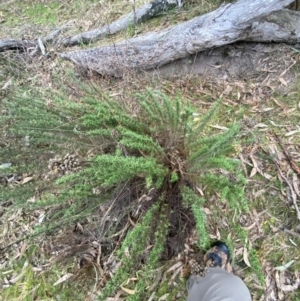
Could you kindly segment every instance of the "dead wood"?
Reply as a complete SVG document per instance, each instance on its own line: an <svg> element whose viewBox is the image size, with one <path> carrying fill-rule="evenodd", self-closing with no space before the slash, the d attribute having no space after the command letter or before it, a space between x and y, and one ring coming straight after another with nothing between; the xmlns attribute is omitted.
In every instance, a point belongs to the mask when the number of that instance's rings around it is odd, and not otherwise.
<svg viewBox="0 0 300 301"><path fill-rule="evenodd" d="M23 40L9 39L11 38L0 40L0 52L3 52L9 50L18 50L24 52L28 52L31 56L35 55L39 50L44 56L46 53L46 48L45 44L53 44L56 39L60 34L62 32L68 29L70 26L72 22L70 21L61 27L54 30L49 34L45 37L40 37L35 40Z"/></svg>
<svg viewBox="0 0 300 301"><path fill-rule="evenodd" d="M4 40L0 40L0 52L2 52L8 50L19 50L24 51L29 48L37 46L36 45L36 43L31 41L24 40L6 39L2 39Z"/></svg>
<svg viewBox="0 0 300 301"><path fill-rule="evenodd" d="M106 25L100 28L81 33L72 37L67 38L62 41L64 46L72 46L80 44L84 44L94 42L108 35L111 35L121 31L125 30L132 24L137 24L148 20L159 15L168 10L176 6L177 0L156 0L142 6L138 8L132 12L122 17L108 25Z"/></svg>
<svg viewBox="0 0 300 301"><path fill-rule="evenodd" d="M168 78L181 77L187 75L200 75L220 81L233 79L250 79L255 82L265 83L268 87L273 86L283 91L286 86L278 82L278 78L283 78L286 84L289 86L295 83L296 78L293 74L291 67L296 63L294 55L299 50L288 45L273 43L246 42L242 41L236 43L206 50L198 53L187 56L154 69L148 70L139 76ZM270 74L269 69L272 65L272 76L267 76ZM284 71L284 75L279 75L283 73Z"/></svg>
<svg viewBox="0 0 300 301"><path fill-rule="evenodd" d="M159 15L168 10L176 6L176 5L181 6L181 0L155 0L153 1L133 10L133 12L128 14L109 24L99 28L81 33L71 37L61 39L57 39L61 32L65 31L70 25L71 21L59 28L55 30L45 37L40 37L36 40L32 41L27 41L11 39L6 39L0 40L0 52L8 50L13 50L28 51L32 57L40 51L44 56L46 53L46 49L45 44L53 44L55 40L56 45L62 45L66 47L82 44L91 43L101 39L106 36L115 34L126 29L131 25L139 24Z"/></svg>
<svg viewBox="0 0 300 301"><path fill-rule="evenodd" d="M269 42L273 41L294 43L299 41L300 33L300 16L298 12L293 12L286 10L278 11L292 3L292 0L276 0L258 1L241 0L233 4L222 5L219 9L176 26L168 28L159 32L151 32L145 35L127 40L116 44L79 51L74 51L60 54L62 58L70 60L77 65L90 69L102 74L117 76L121 76L125 70L131 69L140 70L146 70L158 67L193 53L243 40L252 41L260 41Z"/></svg>

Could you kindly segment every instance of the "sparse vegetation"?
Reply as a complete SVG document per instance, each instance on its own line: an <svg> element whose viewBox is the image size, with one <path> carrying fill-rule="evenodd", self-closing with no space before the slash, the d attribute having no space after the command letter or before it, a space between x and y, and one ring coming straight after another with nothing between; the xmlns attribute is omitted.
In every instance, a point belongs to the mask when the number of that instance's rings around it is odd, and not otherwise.
<svg viewBox="0 0 300 301"><path fill-rule="evenodd" d="M58 178L57 183L58 194L48 193L31 205L27 205L27 199L23 199L23 205L20 201L18 206L27 209L51 208L44 222L35 229L36 234L53 231L62 224L74 223L93 214L97 207L115 195L115 208L123 207L125 212L132 214L132 203L127 201L127 207L123 203L125 199L117 197L125 190L147 194L151 189L156 191L154 197L148 199L141 209L145 214L137 217L143 221L124 237L124 241L118 255L121 261L121 265L112 279L104 289L104 293L113 293L129 277L141 269L143 276L136 284L136 293L133 298L144 298L147 274L157 266L164 253L167 239L171 235L178 238L176 251L171 249L173 255L183 250L184 237L192 228L195 223L199 238L199 247L208 247L209 238L206 229L206 218L202 209L205 203L205 197L199 198L196 186L205 186L207 196L212 195L216 192L220 193L220 200L241 213L248 210L243 191L246 180L240 175L238 160L224 157L233 150L232 142L238 133L238 127L234 125L223 133L214 133L207 126L221 102L219 102L200 119L195 117L196 111L189 103L177 97L173 100L164 94L149 90L133 98L129 104L122 104L115 100L105 96L98 98L86 88L87 93L80 104L66 102L65 96L52 98L52 104L50 112L45 99L37 99L24 93L15 99L12 107L8 102L5 108L12 113L6 120L16 120L9 133L21 137L27 137L27 143L37 148L42 144L55 145L56 150L62 143L80 148L81 142L89 138L91 144L102 151L89 159L81 171ZM138 264L149 243L153 244L145 268ZM92 192L97 186L101 196L95 197ZM105 238L109 239L117 233L110 230ZM21 105L27 98L31 100L28 106ZM124 217L116 215L116 220L121 223ZM230 174L236 174L230 181ZM173 229L182 229L182 233L176 231ZM24 194L20 187L18 192Z"/></svg>
<svg viewBox="0 0 300 301"><path fill-rule="evenodd" d="M222 239L230 246L235 272L245 280L255 300L264 294L267 276L275 280L275 273L283 274L287 282L295 281L295 271L299 270L299 222L291 196L299 183L296 173L274 135L275 132L295 163L299 168L299 85L297 76L299 71L299 54L292 50L286 55L297 62L287 71L290 61L284 57L279 58L287 63L268 79L263 72L255 79L229 81L191 76L179 79L138 78L133 74L131 78L115 79L100 78L68 69L68 63L53 59L32 60L23 54L0 54L0 128L1 132L0 145L0 238L1 244L0 279L2 300L95 300L117 295L124 300L148 300L152 295L155 300L185 300L185 280L181 276L183 265L178 264L187 245L196 252L202 251L214 239ZM9 30L22 34L20 24L40 24L33 31L49 31L44 25L55 25L69 21L71 10L83 28L90 28L83 21L82 14L90 12L92 21L99 20L96 9L101 3L81 0L74 1L74 5L48 1L44 3L13 3L12 7L20 12L14 19L14 10L9 8L0 31L5 36ZM124 35L167 26L215 8L220 3L202 1L198 3L188 3L178 12L171 12L138 27ZM116 2L106 5L105 20L115 19L115 12L124 13L122 3ZM299 300L299 289L283 294L285 300ZM273 269L291 261L296 260L285 272ZM30 13L38 7L42 10L37 19ZM7 8L0 5L0 21ZM292 193L282 174L294 187ZM279 286L287 283L276 283L275 291L281 291ZM282 75L279 81L274 74Z"/></svg>

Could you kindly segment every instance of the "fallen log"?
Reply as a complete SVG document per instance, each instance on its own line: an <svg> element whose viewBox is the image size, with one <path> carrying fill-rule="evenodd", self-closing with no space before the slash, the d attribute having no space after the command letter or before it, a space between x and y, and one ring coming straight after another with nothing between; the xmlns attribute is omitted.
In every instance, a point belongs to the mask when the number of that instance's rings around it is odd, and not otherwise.
<svg viewBox="0 0 300 301"><path fill-rule="evenodd" d="M0 40L0 52L2 52L8 50L18 50L25 51L30 48L34 48L36 45L36 43L32 41L23 40L7 39L2 39L4 40Z"/></svg>
<svg viewBox="0 0 300 301"><path fill-rule="evenodd" d="M300 12L285 9L276 12L259 21L253 22L252 27L248 35L244 39L245 41L262 42L282 42L290 44L294 44L300 42Z"/></svg>
<svg viewBox="0 0 300 301"><path fill-rule="evenodd" d="M159 32L152 32L142 36L108 46L98 47L86 50L67 52L61 54L62 58L69 60L78 65L105 75L121 76L127 70L146 70L156 68L180 58L211 48L220 46L243 40L255 41L254 40L269 42L273 41L282 42L298 42L300 37L299 16L299 12L284 11L277 12L293 2L293 0L268 0L264 1L256 0L241 0L233 4L223 5L214 11L176 26L168 28ZM269 20L266 18L269 14ZM288 25L285 23L289 20Z"/></svg>
<svg viewBox="0 0 300 301"><path fill-rule="evenodd" d="M9 38L0 40L0 52L3 52L9 50L18 50L22 52L26 52L32 56L34 56L38 51L39 50L41 51L43 55L46 55L45 44L51 44L60 34L62 32L68 29L70 26L72 22L70 21L61 27L56 29L49 34L45 37L40 37L36 40L18 40Z"/></svg>
<svg viewBox="0 0 300 301"><path fill-rule="evenodd" d="M183 77L187 75L201 75L205 78L212 78L221 82L228 80L242 80L246 79L255 82L265 83L269 90L275 87L282 89L295 83L297 77L294 76L292 67L297 63L295 57L300 51L299 47L285 44L271 43L247 42L236 42L236 43L206 50L175 61L152 70L148 70L139 75L151 78L155 77L166 78ZM276 66L276 68L271 68L268 66Z"/></svg>
<svg viewBox="0 0 300 301"><path fill-rule="evenodd" d="M61 39L57 39L61 32L65 31L69 27L71 22L69 22L60 28L55 30L46 37L40 37L36 40L32 41L27 41L12 39L6 39L0 40L0 52L8 50L19 50L23 52L28 52L32 57L39 52L46 56L46 49L45 44L52 44L56 38L56 45L62 45L66 47L75 46L75 45L91 43L101 39L106 36L115 34L126 29L131 25L139 24L157 16L176 6L176 5L181 6L181 0L155 0L136 9L132 12L105 26L78 34L74 36Z"/></svg>
<svg viewBox="0 0 300 301"><path fill-rule="evenodd" d="M65 39L61 42L65 46L74 46L74 45L91 43L101 39L106 36L115 34L116 33L125 30L132 24L138 24L146 21L161 14L166 11L176 6L177 2L176 0L155 0L140 7L128 14L111 23L100 28L95 29L85 32L79 34Z"/></svg>

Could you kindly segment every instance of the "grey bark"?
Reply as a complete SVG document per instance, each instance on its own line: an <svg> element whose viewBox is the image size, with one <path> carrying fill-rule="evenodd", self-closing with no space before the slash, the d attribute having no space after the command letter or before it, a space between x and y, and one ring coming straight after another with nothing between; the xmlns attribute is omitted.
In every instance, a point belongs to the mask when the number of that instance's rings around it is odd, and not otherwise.
<svg viewBox="0 0 300 301"><path fill-rule="evenodd" d="M253 22L252 27L249 33L245 38L244 41L265 42L284 42L292 44L298 43L300 40L300 12L284 9L286 10L281 10L274 13L261 20Z"/></svg>
<svg viewBox="0 0 300 301"><path fill-rule="evenodd" d="M58 45L62 45L66 47L81 44L91 43L101 39L108 35L112 35L127 29L130 25L144 22L163 13L168 10L176 6L176 5L181 6L181 0L155 0L138 8L131 13L128 14L109 24L97 29L81 33L77 35L58 40L57 38L61 32L66 30L69 26L70 21L62 27L55 30L46 37L41 37L36 41L26 41L11 39L0 40L0 51L13 50L17 50L26 51L31 48L29 52L32 57L40 51L44 55L46 55L46 51L45 44L50 43Z"/></svg>
<svg viewBox="0 0 300 301"><path fill-rule="evenodd" d="M275 86L281 85L280 89L284 89L284 85L278 82L278 78L282 78L290 87L296 80L291 67L295 63L294 54L299 53L300 51L299 47L274 43L240 42L206 50L186 57L152 70L148 70L139 76L169 78L180 77L188 75L201 75L223 81L231 79L242 79L252 80L258 82L264 82L267 78L266 85ZM268 79L269 70L272 70L272 75ZM281 75L284 69L285 73Z"/></svg>
<svg viewBox="0 0 300 301"><path fill-rule="evenodd" d="M176 6L177 2L176 0L156 0L146 4L138 8L134 11L124 16L108 25L106 25L101 28L96 29L78 34L78 35L64 39L62 43L65 46L74 46L74 45L90 43L99 40L108 35L111 35L124 30L128 28L132 24L137 24L145 21L157 16L170 9Z"/></svg>
<svg viewBox="0 0 300 301"><path fill-rule="evenodd" d="M8 50L19 50L24 51L29 48L31 47L35 47L36 45L37 44L31 41L24 40L6 39L2 39L4 40L0 40L0 52L2 52Z"/></svg>
<svg viewBox="0 0 300 301"><path fill-rule="evenodd" d="M40 50L44 56L46 53L45 44L52 43L60 34L62 32L69 28L71 22L69 22L57 29L56 29L50 33L50 34L45 37L40 37L35 41L22 40L10 39L11 38L0 40L0 52L2 52L8 50L14 50L27 51L30 55L34 55Z"/></svg>
<svg viewBox="0 0 300 301"><path fill-rule="evenodd" d="M121 76L127 70L146 70L158 67L188 55L202 51L207 49L224 45L242 40L271 42L269 41L292 42L298 42L300 36L299 13L287 11L279 11L293 2L293 0L241 0L233 4L222 5L219 9L176 26L168 28L159 32L154 32L109 46L98 47L85 50L62 53L60 57L70 60L77 65L93 70L101 74L117 76ZM265 17L269 15L269 19Z"/></svg>

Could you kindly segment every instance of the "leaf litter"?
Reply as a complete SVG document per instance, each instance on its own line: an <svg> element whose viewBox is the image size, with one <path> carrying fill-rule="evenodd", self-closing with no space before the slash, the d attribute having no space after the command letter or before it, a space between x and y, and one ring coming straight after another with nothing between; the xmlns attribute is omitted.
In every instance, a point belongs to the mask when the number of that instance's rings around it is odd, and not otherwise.
<svg viewBox="0 0 300 301"><path fill-rule="evenodd" d="M284 138L279 141L274 135L270 128L273 124L263 123L264 117L259 115L252 116L253 113L263 114L271 111L267 108L261 108L262 104L257 104L255 99L254 105L255 109L251 114L245 116L245 132L252 132L260 128L268 129L264 133L267 142L258 141L252 146L243 148L239 156L247 176L250 194L249 201L258 199L269 193L272 195L282 193L276 188L271 185L276 177L285 187L282 198L293 212L299 202L299 180L295 166L299 166L300 158L299 150L296 145L288 143L285 147ZM49 253L55 258L64 252L70 252L76 254L81 254L78 259L79 270L74 273L67 273L61 276L54 284L62 283L72 278L80 277L80 271L91 265L97 272L96 288L89 298L93 300L92 295L97 296L99 290L114 273L119 265L117 257L112 253L108 256L101 252L101 242L91 242L85 229L88 225L78 223L76 230L88 239L79 245L76 250L69 250L67 245L58 245L56 241L52 247L46 242L45 247L53 250ZM286 294L295 290L299 287L299 274L290 272L290 266L281 265L287 268L283 271L276 271L276 266L269 262L265 271L266 290L264 292L264 300L285 300ZM247 247L237 241L234 248L234 257L242 259L246 266L251 267L248 248L252 248L256 245L256 241L265 237L264 225L271 218L264 210L254 208L251 214L245 216L240 222L250 235L251 244ZM190 250L195 250L198 239L192 236L187 239L186 248L189 259L178 258L164 270L153 271L154 279L153 285L149 287L153 301L157 288L168 279L168 286L173 290L177 285L177 279L184 275L190 260L193 256L199 257L196 250L192 257ZM31 222L25 226L23 219L24 213L21 208L4 218L8 222L0 239L7 245L8 241L16 240L29 231L38 223L42 222L45 213L38 211L31 217ZM76 161L75 170L72 170L73 165L65 162L71 156L68 154L63 157L57 157L49 163L49 173L56 174L58 170L64 174L65 166L71 169L66 172L76 172L79 165ZM8 181L8 185L25 185L34 179L34 175L24 175L22 176L4 177L10 179L17 179ZM126 294L134 294L133 286L124 284L114 300L126 300ZM282 229L275 227L278 235L282 233L289 236L299 239L299 229L286 228ZM246 276L245 269L237 266L235 272L250 283L250 289L257 281L251 276ZM22 256L27 245L21 242L14 247L14 258ZM22 277L22 273L18 275L5 276L5 286L10 285ZM218 229L213 229L211 237L218 239L225 239ZM297 130L290 130L286 133L282 132L282 137L293 137L297 134ZM209 221L213 214L209 208L205 208L205 212ZM260 154L271 155L272 161L266 161ZM224 227L230 225L232 221L224 220ZM223 125L217 125L215 130L223 130ZM276 217L277 224L281 224L281 216ZM35 267L35 272L39 273L43 268ZM134 223L129 219L127 224L134 227ZM203 194L203 187L198 187L198 192ZM273 251L267 239L265 245ZM159 298L164 300L169 296L165 294ZM7 235L14 228L14 235ZM233 83L231 93L234 93L235 87ZM183 295L177 300L182 300L187 296ZM60 164L64 164L62 168L55 168ZM228 108L237 106L229 103ZM238 97L243 98L243 90ZM224 99L226 103L226 98L231 96L230 92ZM102 208L102 212L108 212L106 208ZM29 201L34 202L35 195ZM195 261L202 261L198 257ZM287 108L280 107L283 111ZM255 85L255 91L259 87ZM263 260L268 259L265 255ZM2 262L3 268L6 263ZM262 175L262 179L257 178ZM290 194L289 198L286 193Z"/></svg>
<svg viewBox="0 0 300 301"><path fill-rule="evenodd" d="M243 114L241 125L245 135L259 133L253 144L242 146L239 157L248 180L247 186L249 203L257 203L252 211L237 220L249 234L250 240L247 245L235 238L233 253L236 263L234 272L245 280L254 295L256 291L262 292L262 296L254 296L253 300L289 300L289 296L299 288L300 281L296 266L299 256L295 249L300 244L300 229L295 218L299 204L299 178L300 152L299 125L289 122L289 118L299 115L300 102L295 106L274 95L279 87L281 94L289 93L289 87L295 80L291 71L300 57L287 53L279 58L284 64L278 64L278 56L271 66L270 61L260 62L260 78L251 82L240 79L220 80L216 81L210 78L183 78L174 80L170 83L166 81L170 93L175 95L179 88L186 99L192 100L195 105L206 108L210 106L212 99L222 97L224 106L228 111L215 126L216 131L226 129L226 122L237 118L235 111L239 111L240 106L247 108ZM62 273L59 279L52 285L56 285L69 281L79 281L86 278L85 271L90 268L98 276L93 278L92 292L88 294L88 300L96 300L96 296L109 278L113 276L120 263L115 253L115 249L107 253L104 252L106 242L100 241L89 232L91 220L87 222L81 221L75 228L61 234L61 240L56 237L41 241L39 255L48 259L44 262L36 260L37 265L32 268L36 275L50 268L52 262L66 253L76 258L77 266L71 273ZM43 222L45 212L37 210L29 214L21 209L10 211L10 205L1 204L0 210L1 222L0 248L13 244L13 248L2 250L0 265L7 271L1 277L2 288L16 284L23 276L24 270L29 266L26 260L18 275L10 268L12 259L22 258L29 245L20 238L33 232L36 225ZM167 282L170 292L178 287L180 281L188 275L191 261L201 262L201 253L197 247L197 237L193 232L186 239L185 250L162 267L153 271L153 283L148 289L152 293L149 300L168 300L169 292L157 298L156 294L162 283ZM49 172L44 178L50 178L54 175L75 172L82 167L77 154L57 154L56 158L49 162ZM251 267L249 252L256 247L260 250L260 259L263 264L265 286L260 285L255 276L246 270ZM0 174L0 185L8 185L12 188L16 185L27 185L35 181L35 175L27 174ZM215 228L213 221L213 208L205 207L204 211L209 222L211 237L215 239L226 239L221 229ZM123 285L112 300L126 300L127 295L133 293L134 277L128 283ZM273 210L269 197L276 198L276 206L281 205L287 213L281 214ZM129 227L134 227L134 222L128 218L118 236L123 237ZM223 225L228 228L235 222L222 218ZM176 300L186 300L186 292L181 292ZM114 83L108 90L119 90L118 83ZM9 78L1 89L8 89L11 83ZM39 196L34 195L27 201L34 203ZM270 258L281 253L283 258L275 259ZM198 192L203 194L204 187L199 187ZM274 184L277 180L281 183L281 188ZM91 23L86 23L82 25L89 28ZM107 212L108 208L102 208L102 212ZM43 80L45 85L48 74ZM275 130L279 138L273 135ZM233 230L230 237L235 237ZM145 81L137 84L145 85ZM111 217L105 216L109 222ZM266 202L265 207L260 204ZM271 159L265 160L268 155ZM67 242L66 237L72 242Z"/></svg>

